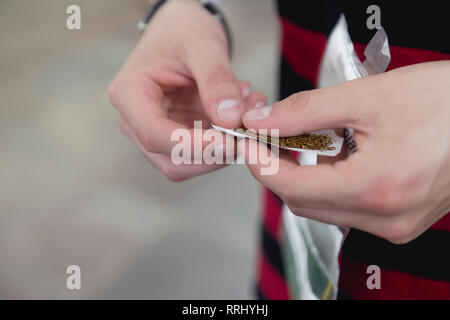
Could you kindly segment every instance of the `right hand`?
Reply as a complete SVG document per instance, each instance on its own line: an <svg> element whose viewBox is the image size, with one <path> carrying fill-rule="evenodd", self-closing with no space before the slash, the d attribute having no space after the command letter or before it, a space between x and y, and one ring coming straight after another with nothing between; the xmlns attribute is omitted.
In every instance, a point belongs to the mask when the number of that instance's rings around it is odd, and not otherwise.
<svg viewBox="0 0 450 320"><path fill-rule="evenodd" d="M266 105L266 97L260 93L250 93L250 84L246 82L238 82L233 74L228 55L228 46L225 34L219 22L196 1L192 0L168 1L154 16L141 40L113 81L109 89L110 100L120 113L120 126L123 133L140 147L151 163L173 181L180 181L221 168L225 165L191 164L174 165L170 157L172 147L179 142L171 141L171 135L174 130L181 128L189 129L193 138L193 120L202 120L204 130L213 123L223 127L234 128L241 126L241 118L244 112L259 104ZM203 148L207 147L209 143L203 143ZM223 137L223 142L231 142Z"/></svg>

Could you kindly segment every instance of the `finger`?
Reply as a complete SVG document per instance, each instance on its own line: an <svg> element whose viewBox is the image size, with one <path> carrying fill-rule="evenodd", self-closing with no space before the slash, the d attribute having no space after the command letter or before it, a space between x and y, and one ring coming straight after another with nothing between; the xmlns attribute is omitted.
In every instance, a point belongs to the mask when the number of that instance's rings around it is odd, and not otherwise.
<svg viewBox="0 0 450 320"><path fill-rule="evenodd" d="M130 140L134 142L134 136L132 132L129 128L124 119L122 118L120 118L119 121L119 127L123 135Z"/></svg>
<svg viewBox="0 0 450 320"><path fill-rule="evenodd" d="M210 165L204 164L182 164L178 165L174 164L172 160L169 156L162 154L157 154L149 153L141 149L146 157L149 161L151 163L169 179L172 181L177 182L183 181L191 178L218 170L226 166L228 164L214 164Z"/></svg>
<svg viewBox="0 0 450 320"><path fill-rule="evenodd" d="M232 128L236 128L241 126L241 119L244 112L244 100L240 86L233 73L230 63L226 48L209 42L205 43L200 39L198 43L191 45L209 49L205 50L186 50L186 54L185 58L187 67L189 68L197 84L202 102L206 112L213 123L223 127Z"/></svg>
<svg viewBox="0 0 450 320"><path fill-rule="evenodd" d="M337 210L349 210L355 202L355 197L358 197L362 181L360 181L362 175L351 171L350 169L358 155L355 155L345 161L338 162L332 165L324 164L308 167L301 167L295 159L286 152L281 152L277 155L277 148L272 146L270 151L263 143L258 143L254 140L243 140L238 143L238 153L244 156L247 165L251 173L257 180L280 196L284 200L295 207L326 208ZM263 160L260 154L269 153L271 161ZM263 170L269 161L270 166L277 169L271 171Z"/></svg>
<svg viewBox="0 0 450 320"><path fill-rule="evenodd" d="M300 92L289 97L271 106L260 108L246 112L243 117L243 122L246 127L250 128L259 129L263 128L270 129L279 129L282 136L290 136L321 129L350 127L354 128L364 115L363 108L361 106L364 102L364 94L365 86L357 80L334 87Z"/></svg>
<svg viewBox="0 0 450 320"><path fill-rule="evenodd" d="M239 83L241 90L242 95L244 99L247 99L251 92L251 84L249 82L245 81L240 81Z"/></svg>
<svg viewBox="0 0 450 320"><path fill-rule="evenodd" d="M215 148L225 150L222 154L228 158L232 157L235 149L235 141L231 138L222 133L212 129L204 130L200 124L196 127L194 122L194 129L182 125L168 118L161 106L162 102L162 94L159 87L150 79L145 79L144 84L126 86L120 96L120 101L116 101L120 113L127 125L142 148L148 152L172 155L175 147L182 144L183 148L183 157L193 160L197 164L204 160L205 152Z"/></svg>
<svg viewBox="0 0 450 320"><path fill-rule="evenodd" d="M171 131L175 125L166 118L166 113L162 106L164 94L159 86L148 76L141 75L125 83L113 84L110 88L109 92L110 100L119 112L124 122L126 122L128 128L147 151L154 152L165 152L167 148L165 145L165 138L170 135ZM126 128L121 124L121 129Z"/></svg>
<svg viewBox="0 0 450 320"><path fill-rule="evenodd" d="M270 175L261 174L261 162L250 164L251 152L256 153L256 147L268 150L265 145L254 140L241 140L238 144L239 154L243 155L248 166L253 176L280 197L296 215L322 222L339 226L355 228L380 236L386 234L386 220L390 216L382 216L363 211L356 205L357 193L362 184L353 178L361 175L354 175L347 178L336 179L336 175L332 175L324 169L334 167L321 165L313 167L300 167L295 159L285 150L280 150L279 157L279 170L276 174ZM325 172L325 180L321 177ZM258 154L262 153L258 149Z"/></svg>
<svg viewBox="0 0 450 320"><path fill-rule="evenodd" d="M406 232L406 236L404 231L405 219L411 220L416 218L411 216L410 212L402 214L390 216L383 216L370 214L366 212L355 212L326 209L302 208L291 208L291 210L295 215L321 222L347 228L358 229L397 244L403 244L415 238L427 229L427 224L410 233ZM405 218L405 214L409 215Z"/></svg>
<svg viewBox="0 0 450 320"><path fill-rule="evenodd" d="M343 227L356 228L364 230L370 230L374 228L366 227L372 225L372 226L376 225L376 220L373 216L363 213L338 210L319 208L309 208L304 207L300 208L289 208L295 215L310 219L321 222L338 226Z"/></svg>
<svg viewBox="0 0 450 320"><path fill-rule="evenodd" d="M119 125L121 130L126 137L135 142L148 160L160 171L164 173L166 177L173 181L181 181L200 175L215 171L227 165L226 163L209 165L205 164L197 164L185 165L187 164L176 165L168 155L153 153L149 152L143 148L139 141L135 136L122 117L119 121Z"/></svg>
<svg viewBox="0 0 450 320"><path fill-rule="evenodd" d="M267 105L267 99L265 95L263 93L259 92L252 92L246 100L246 110L248 111L253 109L262 107Z"/></svg>

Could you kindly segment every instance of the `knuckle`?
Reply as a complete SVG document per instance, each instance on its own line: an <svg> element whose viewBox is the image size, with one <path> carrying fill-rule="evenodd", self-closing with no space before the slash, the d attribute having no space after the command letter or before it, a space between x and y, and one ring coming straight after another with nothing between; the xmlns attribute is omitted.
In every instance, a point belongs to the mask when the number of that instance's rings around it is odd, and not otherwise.
<svg viewBox="0 0 450 320"><path fill-rule="evenodd" d="M133 94L132 88L133 90L133 84L129 81L124 80L122 76L118 75L111 83L108 88L108 96L109 100L113 106L117 109L121 107L127 107L123 105L126 104L127 98Z"/></svg>
<svg viewBox="0 0 450 320"><path fill-rule="evenodd" d="M298 198L294 192L289 188L285 188L277 192L277 193L279 196L286 204L289 208L295 208L300 206L300 204L298 202Z"/></svg>
<svg viewBox="0 0 450 320"><path fill-rule="evenodd" d="M113 106L119 105L118 104L118 99L117 86L115 82L114 81L109 85L108 92L108 96L109 100Z"/></svg>
<svg viewBox="0 0 450 320"><path fill-rule="evenodd" d="M153 94L159 94L158 88L152 81L152 74L155 72L149 67L143 67L137 70L131 70L128 68L124 67L116 76L109 86L108 89L108 97L111 103L117 107L119 104L127 104L127 101L138 93Z"/></svg>
<svg viewBox="0 0 450 320"><path fill-rule="evenodd" d="M394 244L399 244L397 245L405 244L411 241L414 237L414 233L416 229L416 225L413 220L406 217L401 217L403 218L396 220L398 221L390 222L389 225L385 229L382 235L383 238Z"/></svg>
<svg viewBox="0 0 450 320"><path fill-rule="evenodd" d="M157 153L158 151L158 147L155 139L151 134L145 133L140 133L139 136L139 141L142 147L146 151L152 153Z"/></svg>
<svg viewBox="0 0 450 320"><path fill-rule="evenodd" d="M219 74L215 72L212 73L207 75L205 83L206 82L210 88L215 88L219 87L224 88L224 86L229 87L233 80L231 76L228 76L224 74Z"/></svg>
<svg viewBox="0 0 450 320"><path fill-rule="evenodd" d="M392 177L380 177L368 184L367 188L363 192L363 208L370 212L388 215L395 214L406 210L409 206L409 200L407 196L407 186Z"/></svg>
<svg viewBox="0 0 450 320"><path fill-rule="evenodd" d="M229 68L225 65L219 64L221 65L218 65L214 66L212 71L206 74L205 81L207 84L211 85L218 86L234 82L236 82L236 80L230 68Z"/></svg>
<svg viewBox="0 0 450 320"><path fill-rule="evenodd" d="M172 182L181 182L185 180L181 175L171 168L167 166L164 166L161 171L166 178Z"/></svg>
<svg viewBox="0 0 450 320"><path fill-rule="evenodd" d="M310 91L305 91L293 94L282 101L283 108L287 108L291 110L287 110L293 113L311 106L312 105L314 100L313 95L314 97L314 91L312 90L308 90Z"/></svg>

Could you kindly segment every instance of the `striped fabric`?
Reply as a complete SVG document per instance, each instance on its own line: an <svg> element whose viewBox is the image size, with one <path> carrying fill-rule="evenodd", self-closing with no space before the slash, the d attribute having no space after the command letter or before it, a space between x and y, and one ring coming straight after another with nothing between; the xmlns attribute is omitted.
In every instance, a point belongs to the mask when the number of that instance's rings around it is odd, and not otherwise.
<svg viewBox="0 0 450 320"><path fill-rule="evenodd" d="M350 230L341 251L340 260L341 267L338 298L343 299L450 299L450 215L449 213L418 238L405 245L395 245L387 241L358 230ZM366 28L367 8L374 1L358 0L325 0L305 1L277 0L283 34L282 41L280 92L281 99L299 91L316 88L319 68L328 37L340 14L344 13L348 23L349 31L360 59L364 61L363 52L367 43L375 33ZM431 0L419 5L409 2L384 0L375 2L381 9L381 23L388 33L392 60L388 70L416 63L441 60L450 60L450 43L447 38L435 35L448 34L449 30L445 1ZM283 230L281 221L283 204L280 198L267 188L264 192L262 247L258 269L258 296L262 299L288 299L292 297L292 289L286 279L286 264L281 251L283 238ZM381 290L368 290L366 284L368 276L366 272L368 265L378 265L381 269Z"/></svg>
<svg viewBox="0 0 450 320"><path fill-rule="evenodd" d="M276 194L267 189L264 189L264 202L263 206L264 210L263 214L262 249L259 259L258 282L257 292L260 299L266 299L277 300L290 298L288 287L286 280L285 268L280 245L282 237L282 212L283 202Z"/></svg>

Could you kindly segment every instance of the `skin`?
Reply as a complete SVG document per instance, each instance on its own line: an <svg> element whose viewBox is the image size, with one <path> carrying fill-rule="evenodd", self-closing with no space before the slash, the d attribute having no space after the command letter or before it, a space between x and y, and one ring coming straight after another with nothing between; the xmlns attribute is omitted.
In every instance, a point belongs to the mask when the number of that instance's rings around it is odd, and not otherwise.
<svg viewBox="0 0 450 320"><path fill-rule="evenodd" d="M267 104L263 93L251 92L250 83L236 79L231 69L225 35L219 23L194 0L170 1L161 8L152 20L138 45L117 75L109 89L110 100L120 114L120 127L124 134L137 144L152 164L172 181L181 181L222 168L224 165L174 165L169 155L175 143L170 138L173 131L180 128L192 129L194 120L202 120L206 129L212 123L233 129L242 125L255 129L280 129L280 136L289 136L320 129L354 127L358 151L349 157L343 154L336 158L328 158L316 167L302 167L287 153L281 152L279 170L275 175L260 175L261 163L248 164L248 168L257 180L278 194L295 214L327 223L360 229L396 243L406 243L422 233L450 210L450 61L428 63L398 69L382 74L348 82L334 87L298 93L273 105L271 110L254 107ZM237 102L231 116L225 116L217 109L222 102L231 100ZM253 141L242 140L238 148L256 149L258 144ZM224 139L225 143L234 144L234 140Z"/></svg>
<svg viewBox="0 0 450 320"><path fill-rule="evenodd" d="M395 243L406 243L420 235L450 210L450 61L441 61L404 67L382 74L348 82L334 87L298 93L269 107L248 111L242 119L247 128L262 129L280 129L280 136L289 136L326 128L354 128L358 151L344 160L312 167L300 167L288 153L280 153L279 171L274 175L260 175L261 163L247 165L256 179L279 195L295 214L327 223L360 229ZM246 155L257 150L258 143L243 140L237 148Z"/></svg>
<svg viewBox="0 0 450 320"><path fill-rule="evenodd" d="M171 134L177 128L187 128L193 134L193 120L202 120L204 128L211 128L211 122L223 127L234 128L240 126L243 113L257 105L266 105L266 98L263 93L251 92L250 83L236 80L231 68L226 37L221 24L195 0L179 0L167 2L152 19L140 42L116 76L109 88L109 99L120 114L120 128L125 135L137 144L150 162L168 178L173 181L181 181L222 168L225 165L212 165L202 164L178 166L172 163L170 156L172 148L177 142L171 142ZM236 107L231 109L231 116L225 116L217 110L222 101L236 100ZM235 143L233 139L226 139L223 135L223 143L228 150L234 149L225 145ZM210 143L204 142L203 149ZM191 154L194 156L193 144Z"/></svg>

